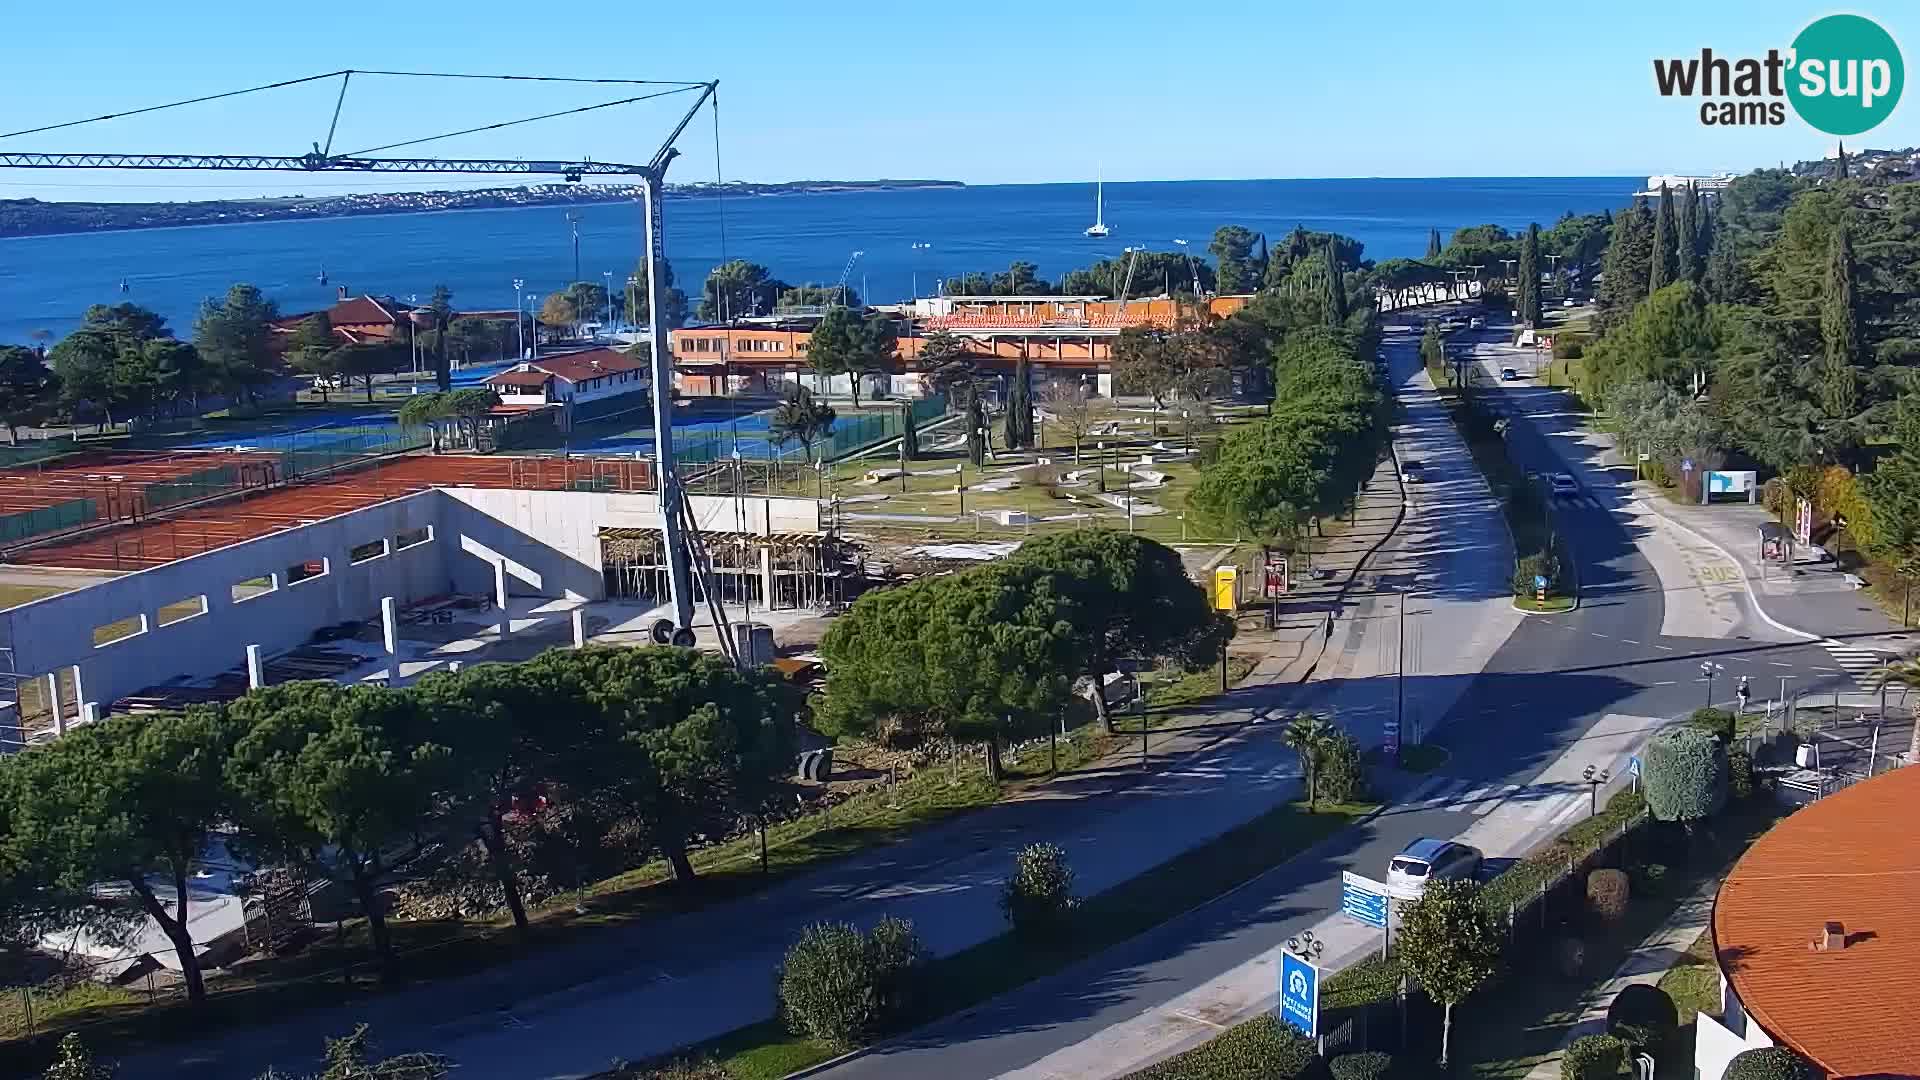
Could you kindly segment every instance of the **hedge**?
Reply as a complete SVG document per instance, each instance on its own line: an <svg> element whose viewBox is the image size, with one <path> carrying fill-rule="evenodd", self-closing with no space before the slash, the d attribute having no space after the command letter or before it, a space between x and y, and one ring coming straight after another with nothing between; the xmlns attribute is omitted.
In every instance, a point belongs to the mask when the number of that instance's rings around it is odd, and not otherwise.
<svg viewBox="0 0 1920 1080"><path fill-rule="evenodd" d="M1496 915L1504 917L1511 906L1532 899L1544 884L1565 871L1569 858L1577 863L1610 842L1622 827L1631 828L1645 814L1645 803L1640 793L1623 789L1611 798L1599 814L1581 821L1567 829L1551 844L1515 863L1487 884L1480 894L1480 902Z"/></svg>
<svg viewBox="0 0 1920 1080"><path fill-rule="evenodd" d="M1663 1045L1679 1028L1678 1010L1671 996L1653 983L1629 984L1617 994L1607 1010L1608 1033L1620 1038L1636 1051L1650 1051Z"/></svg>
<svg viewBox="0 0 1920 1080"><path fill-rule="evenodd" d="M1722 1080L1816 1080L1819 1075L1810 1063L1791 1051L1779 1046L1746 1050L1730 1060Z"/></svg>
<svg viewBox="0 0 1920 1080"><path fill-rule="evenodd" d="M1202 1045L1128 1076L1125 1080L1332 1080L1332 1075L1323 1059L1318 1057L1313 1041L1268 1014L1242 1023Z"/></svg>
<svg viewBox="0 0 1920 1080"><path fill-rule="evenodd" d="M1627 1046L1622 1040L1610 1035L1588 1035L1575 1040L1570 1044L1561 1059L1561 1075L1564 1080L1607 1080L1619 1076L1626 1058Z"/></svg>

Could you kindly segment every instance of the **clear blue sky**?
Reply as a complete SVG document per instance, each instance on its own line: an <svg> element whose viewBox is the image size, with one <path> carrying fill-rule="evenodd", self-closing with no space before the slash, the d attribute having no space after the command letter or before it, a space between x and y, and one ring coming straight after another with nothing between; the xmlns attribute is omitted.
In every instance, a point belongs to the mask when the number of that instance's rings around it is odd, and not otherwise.
<svg viewBox="0 0 1920 1080"><path fill-rule="evenodd" d="M0 132L347 67L721 80L721 151L727 179L935 177L985 184L1085 180L1103 165L1108 180L1340 176L1607 175L1735 170L1819 155L1831 142L1792 118L1784 128L1704 129L1693 105L1654 93L1650 62L1656 56L1763 54L1833 7L1757 0L1630 5L1405 2L1128 3L767 3L527 4L486 1L406 4L13 0L4 16L10 48L0 71ZM324 138L335 86L311 86L1 142L0 149L301 153ZM365 78L352 87L334 147L344 151L621 96L620 88L425 83ZM418 182L360 176L0 172L0 197L144 200L480 185L474 180ZM644 160L673 119L662 102L422 146L420 154ZM677 180L714 176L711 122L703 115L683 140ZM1881 20L1919 63L1920 16L1904 3L1852 9ZM1909 100L1866 141L1891 147L1920 143L1920 107Z"/></svg>

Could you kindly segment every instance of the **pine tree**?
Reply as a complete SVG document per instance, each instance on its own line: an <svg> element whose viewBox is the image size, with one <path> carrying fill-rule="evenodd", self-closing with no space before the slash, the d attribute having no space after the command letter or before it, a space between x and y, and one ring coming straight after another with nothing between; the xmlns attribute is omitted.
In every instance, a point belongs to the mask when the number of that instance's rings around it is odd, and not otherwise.
<svg viewBox="0 0 1920 1080"><path fill-rule="evenodd" d="M1698 198L1695 186L1690 182L1681 193L1676 222L1677 227L1675 241L1677 280L1698 282L1702 267L1697 246L1698 234Z"/></svg>
<svg viewBox="0 0 1920 1080"><path fill-rule="evenodd" d="M1427 247L1426 258L1430 260L1440 256L1442 249L1440 234L1438 228L1431 228Z"/></svg>
<svg viewBox="0 0 1920 1080"><path fill-rule="evenodd" d="M1675 280L1675 265L1674 236L1675 232L1673 200L1671 192L1667 185L1663 184L1660 190L1660 204L1654 224L1649 269L1649 295Z"/></svg>
<svg viewBox="0 0 1920 1080"><path fill-rule="evenodd" d="M1856 366L1861 353L1861 333L1854 284L1855 269L1850 238L1844 222L1835 229L1830 245L1829 262L1820 315L1820 326L1824 349L1823 366L1820 378L1820 394L1822 407L1830 421L1852 418L1857 406Z"/></svg>
<svg viewBox="0 0 1920 1080"><path fill-rule="evenodd" d="M1519 256L1516 307L1525 325L1533 327L1541 324L1541 304L1539 286L1539 243L1540 231L1537 223L1532 223L1523 238Z"/></svg>

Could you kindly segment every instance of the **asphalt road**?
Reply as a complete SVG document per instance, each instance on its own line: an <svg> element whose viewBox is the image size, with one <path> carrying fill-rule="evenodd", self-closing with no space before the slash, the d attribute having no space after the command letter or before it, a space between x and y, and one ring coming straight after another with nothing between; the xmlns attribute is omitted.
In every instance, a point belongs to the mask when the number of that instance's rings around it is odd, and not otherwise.
<svg viewBox="0 0 1920 1080"><path fill-rule="evenodd" d="M1012 1073L1152 1010L1283 943L1338 910L1340 870L1382 876L1387 860L1414 837L1458 837L1502 807L1526 829L1512 851L1488 851L1489 856L1516 855L1582 811L1583 792L1568 806L1564 784L1540 784L1542 771L1588 737L1608 715L1673 716L1704 704L1708 688L1699 669L1703 659L1721 665L1714 696L1725 703L1740 673L1750 675L1760 697L1772 674L1799 674L1798 689L1853 688L1844 676L1819 676L1833 661L1819 645L1782 641L1741 602L1741 621L1731 638L1687 638L1662 635L1666 590L1620 514L1630 495L1570 448L1561 394L1530 388L1509 393L1511 451L1526 469L1580 472L1584 493L1560 506L1557 526L1569 540L1582 582L1582 606L1566 615L1534 617L1499 648L1479 675L1432 677L1465 685L1413 688L1408 693L1452 701L1432 739L1452 752L1437 789L1459 795L1436 806L1426 799L1390 811L1225 896L1081 964L821 1073L840 1080L906 1076L976 1078ZM1404 385L1418 364L1416 335L1396 329L1384 345L1396 385ZM1455 479L1462 462L1429 459L1422 462L1431 483ZM1106 1076L1134 1063L1114 1062Z"/></svg>

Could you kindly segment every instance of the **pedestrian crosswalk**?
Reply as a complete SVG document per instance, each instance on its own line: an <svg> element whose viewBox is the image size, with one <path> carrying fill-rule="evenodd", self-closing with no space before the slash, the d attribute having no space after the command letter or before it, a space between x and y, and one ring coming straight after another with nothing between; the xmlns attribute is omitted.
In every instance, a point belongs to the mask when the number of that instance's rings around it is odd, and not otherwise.
<svg viewBox="0 0 1920 1080"><path fill-rule="evenodd" d="M1820 642L1841 669L1845 671L1862 690L1872 690L1878 688L1878 675L1888 657L1884 654L1856 647L1831 639L1824 639Z"/></svg>
<svg viewBox="0 0 1920 1080"><path fill-rule="evenodd" d="M1560 822L1587 812L1592 796L1585 785L1548 782L1529 784L1490 784L1473 780L1438 777L1415 789L1401 806L1402 810L1441 809L1484 817L1499 811L1502 815L1537 822Z"/></svg>

